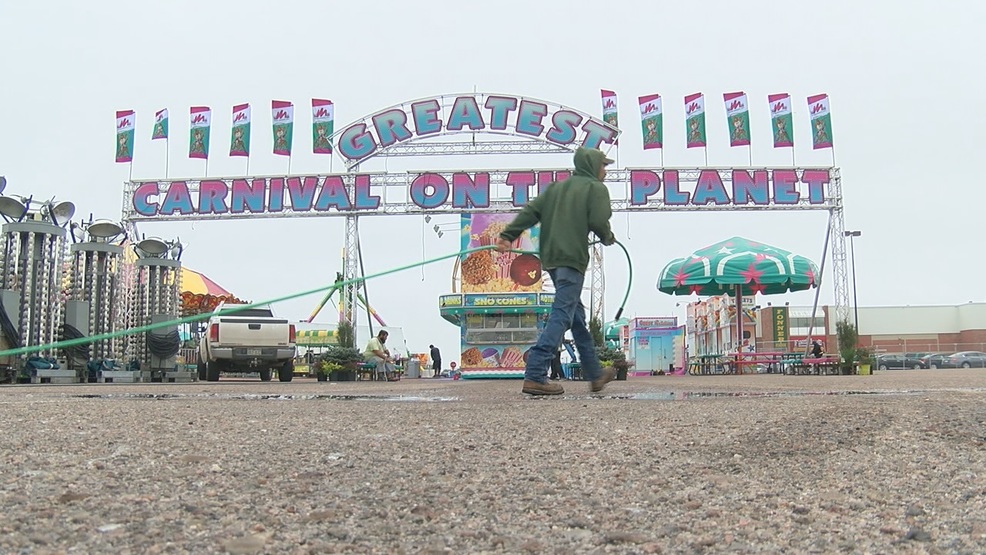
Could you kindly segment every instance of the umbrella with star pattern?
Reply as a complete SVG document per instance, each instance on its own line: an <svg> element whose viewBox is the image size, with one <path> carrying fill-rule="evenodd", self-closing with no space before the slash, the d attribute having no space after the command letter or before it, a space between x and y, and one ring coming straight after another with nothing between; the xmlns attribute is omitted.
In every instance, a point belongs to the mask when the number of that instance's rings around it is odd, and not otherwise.
<svg viewBox="0 0 986 555"><path fill-rule="evenodd" d="M657 287L661 292L678 295L698 294L707 295L735 294L738 287L740 295L764 294L768 295L803 290L816 286L817 266L809 259L772 246L738 237L732 238L698 250L686 257L673 260L661 271Z"/></svg>
<svg viewBox="0 0 986 555"><path fill-rule="evenodd" d="M731 293L736 299L736 314L742 314L741 296L759 293L767 295L804 290L817 286L818 268L811 260L776 247L738 237L732 238L698 250L686 257L673 260L661 271L657 286L660 292L677 295L695 294L712 296ZM737 318L737 337L742 337L742 322Z"/></svg>

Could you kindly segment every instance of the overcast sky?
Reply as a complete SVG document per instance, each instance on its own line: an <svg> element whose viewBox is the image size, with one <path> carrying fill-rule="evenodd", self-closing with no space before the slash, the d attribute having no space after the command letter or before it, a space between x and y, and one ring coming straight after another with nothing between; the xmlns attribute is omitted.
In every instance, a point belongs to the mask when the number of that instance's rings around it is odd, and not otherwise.
<svg viewBox="0 0 986 555"><path fill-rule="evenodd" d="M312 97L334 100L337 127L408 99L475 90L541 98L600 115L600 88L618 92L623 136L618 153L620 167L658 166L660 153L642 150L635 97L656 92L665 97L665 165L697 168L705 162L701 149L685 149L683 95L705 92L710 166L747 165L746 148L729 148L721 94L742 89L750 98L754 165L790 165L790 150L771 148L767 93L792 93L798 165L828 165L830 150L811 151L805 97L819 93L830 94L836 161L843 179L846 228L863 231L854 246L860 306L954 304L985 301L981 282L986 264L977 240L986 193L971 164L986 148L982 102L985 4L980 2L630 2L501 1L483 4L455 1L324 2L299 1L51 2L4 2L0 8L0 79L0 173L8 178L7 193L74 201L81 216L119 219L123 186L131 168L114 162L115 110L132 109L138 113L133 178L163 178L166 146L149 140L155 110L168 107L171 113L170 176L201 177L204 163L188 159L188 107L200 104L214 109L209 176L243 175L244 160L227 156L231 106L249 101L253 106L252 175L285 174L287 159L270 154L269 101L292 100L298 109L292 173L328 172L327 158L310 154L308 105ZM188 246L182 262L253 302L325 285L341 268L343 218L255 220L250 222L142 223L142 233L180 239ZM657 272L671 259L734 235L770 243L820 261L827 217L826 213L653 213L613 216L614 230L631 251L635 277L626 316L685 315L679 300L656 291ZM412 351L425 350L430 342L457 353L458 329L438 317L437 296L450 292L451 261L370 281L370 302L390 326L402 326ZM416 216L361 218L365 272L373 273L459 250L454 233L440 238ZM566 159L523 156L494 160L416 158L407 168L565 167ZM626 262L618 250L607 251L607 315L611 318L626 289ZM319 299L310 297L277 305L278 313L293 319L305 318ZM770 301L811 304L811 292L775 297ZM821 290L821 303L832 302L831 280ZM402 169L381 163L365 169Z"/></svg>

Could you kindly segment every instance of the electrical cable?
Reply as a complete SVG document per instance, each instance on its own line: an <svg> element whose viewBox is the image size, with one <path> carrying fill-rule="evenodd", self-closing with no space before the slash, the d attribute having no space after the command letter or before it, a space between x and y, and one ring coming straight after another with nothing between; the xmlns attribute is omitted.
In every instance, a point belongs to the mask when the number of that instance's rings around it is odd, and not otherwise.
<svg viewBox="0 0 986 555"><path fill-rule="evenodd" d="M2 299L0 299L0 329L7 344L14 348L18 348L21 347L20 334L9 318L3 304Z"/></svg>
<svg viewBox="0 0 986 555"><path fill-rule="evenodd" d="M63 349L69 357L85 361L89 359L89 343L80 343L71 346L63 347ZM87 337L82 332L73 326L67 323L62 325L62 337L66 340L82 339Z"/></svg>
<svg viewBox="0 0 986 555"><path fill-rule="evenodd" d="M160 358L167 358L176 355L180 350L181 341L179 331L173 330L164 334L150 333L146 333L146 344L151 354Z"/></svg>

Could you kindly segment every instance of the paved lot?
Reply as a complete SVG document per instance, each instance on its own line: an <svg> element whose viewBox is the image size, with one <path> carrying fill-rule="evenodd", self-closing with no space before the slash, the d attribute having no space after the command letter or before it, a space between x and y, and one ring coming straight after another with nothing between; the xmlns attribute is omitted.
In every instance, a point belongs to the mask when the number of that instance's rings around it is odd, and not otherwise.
<svg viewBox="0 0 986 555"><path fill-rule="evenodd" d="M242 380L215 383L0 386L0 412L3 416L0 553L840 553L986 553L986 370L883 371L873 376L782 376L650 377L612 383L602 395L588 395L585 382L565 382L566 396L546 399L524 398L518 381L405 380L400 382L321 383L304 379L287 384Z"/></svg>

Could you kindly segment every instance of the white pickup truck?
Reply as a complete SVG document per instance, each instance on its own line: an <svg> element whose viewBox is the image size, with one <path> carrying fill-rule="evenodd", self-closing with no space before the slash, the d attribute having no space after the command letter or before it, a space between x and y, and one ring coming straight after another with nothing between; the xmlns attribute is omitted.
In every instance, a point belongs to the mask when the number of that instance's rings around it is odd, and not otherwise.
<svg viewBox="0 0 986 555"><path fill-rule="evenodd" d="M221 314L224 304L220 304L206 324L205 333L200 342L197 362L199 379L206 381L218 381L221 372L259 373L261 381L271 381L272 371L276 371L280 382L292 381L296 353L295 326L284 319L275 317L270 307L254 307L228 314Z"/></svg>

